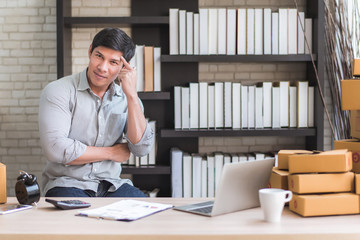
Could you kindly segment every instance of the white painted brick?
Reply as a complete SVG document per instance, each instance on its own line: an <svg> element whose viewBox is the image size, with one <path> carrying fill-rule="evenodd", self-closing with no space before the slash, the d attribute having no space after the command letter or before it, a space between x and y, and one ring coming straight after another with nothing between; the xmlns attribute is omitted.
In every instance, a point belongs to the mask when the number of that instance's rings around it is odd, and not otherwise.
<svg viewBox="0 0 360 240"><path fill-rule="evenodd" d="M30 17L29 22L29 23L33 24L38 23L45 23L45 18L42 16L37 16L35 17Z"/></svg>
<svg viewBox="0 0 360 240"><path fill-rule="evenodd" d="M108 15L111 16L130 16L131 14L131 10L128 8L109 8L108 11Z"/></svg>

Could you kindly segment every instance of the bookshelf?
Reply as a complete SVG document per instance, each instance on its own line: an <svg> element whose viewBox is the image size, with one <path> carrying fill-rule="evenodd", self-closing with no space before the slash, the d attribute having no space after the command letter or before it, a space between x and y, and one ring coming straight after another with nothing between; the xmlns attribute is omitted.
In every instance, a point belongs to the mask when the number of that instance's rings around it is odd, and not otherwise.
<svg viewBox="0 0 360 240"><path fill-rule="evenodd" d="M310 150L323 150L324 142L324 120L323 107L317 89L315 91L315 128L247 129L218 129L206 130L202 129L174 130L174 111L173 86L184 86L190 82L198 82L199 62L255 62L262 63L283 62L299 62L306 65L306 77L311 85L318 86L310 55L241 55L229 56L223 55L205 56L169 55L169 8L177 8L189 11L198 12L199 6L198 1L188 0L184 1L168 0L149 1L145 0L131 0L131 17L71 17L71 0L57 0L57 60L58 78L71 74L71 29L75 27L79 28L94 27L124 26L132 28L132 38L136 44L157 46L161 47L162 92L140 92L139 96L143 102L145 110L145 116L157 121L157 140L158 144L156 166L145 166L139 167L123 166L123 174L133 174L133 183L142 189L151 190L157 187L160 188L159 196L171 196L170 159L170 147L178 147L184 151L192 153L198 152L198 137L255 136L273 136L306 137L306 148ZM321 87L324 91L324 4L322 0L306 0L306 16L313 18L313 57L317 69Z"/></svg>

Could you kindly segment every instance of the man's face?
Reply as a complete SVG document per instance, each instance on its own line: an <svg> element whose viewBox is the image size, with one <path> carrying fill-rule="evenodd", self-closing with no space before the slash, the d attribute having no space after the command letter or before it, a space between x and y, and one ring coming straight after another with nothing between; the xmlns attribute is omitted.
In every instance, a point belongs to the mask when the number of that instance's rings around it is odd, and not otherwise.
<svg viewBox="0 0 360 240"><path fill-rule="evenodd" d="M101 46L95 47L91 53L91 47L90 45L89 52L89 64L87 72L88 81L91 88L95 93L99 91L106 91L111 82L116 79L119 73L123 66L123 64L120 58L124 53L105 47Z"/></svg>

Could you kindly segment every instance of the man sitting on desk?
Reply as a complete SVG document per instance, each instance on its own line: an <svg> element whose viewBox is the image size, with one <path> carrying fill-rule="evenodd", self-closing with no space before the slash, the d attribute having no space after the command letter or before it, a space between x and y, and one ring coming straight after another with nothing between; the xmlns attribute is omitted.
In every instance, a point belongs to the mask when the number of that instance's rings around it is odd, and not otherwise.
<svg viewBox="0 0 360 240"><path fill-rule="evenodd" d="M121 163L128 160L131 152L136 156L143 156L148 154L154 142L154 135L153 130L145 119L143 112L143 106L137 94L136 87L136 71L127 62L133 57L135 50L134 42L121 30L116 28L106 28L96 34L89 48L89 65L84 71L52 82L45 87L40 98L39 115L39 123L40 139L43 151L48 161L43 173L43 186L46 197L146 197L141 191L133 186L130 180L120 178L121 170ZM123 135L128 142L123 143ZM117 79L120 84L114 84Z"/></svg>

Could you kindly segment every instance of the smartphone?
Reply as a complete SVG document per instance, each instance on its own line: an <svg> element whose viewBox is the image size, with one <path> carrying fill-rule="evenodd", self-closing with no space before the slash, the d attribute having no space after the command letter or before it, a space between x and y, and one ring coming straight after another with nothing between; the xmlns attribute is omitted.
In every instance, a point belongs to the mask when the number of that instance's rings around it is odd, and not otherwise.
<svg viewBox="0 0 360 240"><path fill-rule="evenodd" d="M31 209L32 207L33 206L29 205L13 204L10 204L6 205L0 205L0 215L8 214L11 213L28 209Z"/></svg>

